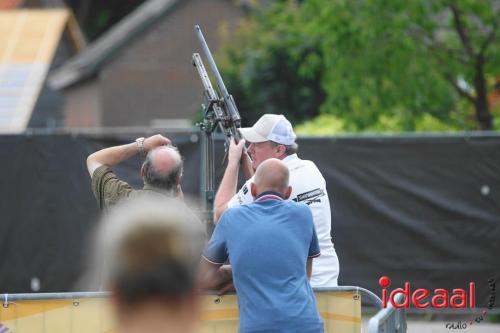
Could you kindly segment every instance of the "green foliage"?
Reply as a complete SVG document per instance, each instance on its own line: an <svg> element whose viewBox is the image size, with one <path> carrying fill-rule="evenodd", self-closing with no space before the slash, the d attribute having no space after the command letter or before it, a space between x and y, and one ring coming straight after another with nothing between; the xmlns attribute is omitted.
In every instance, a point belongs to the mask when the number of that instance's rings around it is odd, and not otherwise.
<svg viewBox="0 0 500 333"><path fill-rule="evenodd" d="M315 135L319 136L337 134L349 132L347 125L344 121L336 116L332 115L319 115L319 116L309 121L307 121L295 127L295 132L300 135Z"/></svg>
<svg viewBox="0 0 500 333"><path fill-rule="evenodd" d="M381 132L392 133L396 133L400 132L404 125L404 120L396 116L391 117L383 114L370 126L362 129L354 126L354 124L334 115L326 114L322 114L315 118L294 127L297 134L302 135L323 136L341 134L352 132L361 132L376 133ZM414 132L456 132L457 128L450 125L434 117L428 113L422 113L414 122L415 125Z"/></svg>
<svg viewBox="0 0 500 333"><path fill-rule="evenodd" d="M303 1L276 1L274 5L259 11L241 25L236 34L236 41L225 47L220 55L223 73L248 125L264 113L283 113L295 123L321 116L298 127L298 132L310 134L327 134L350 131L445 131L478 129L473 106L464 95L473 95L476 55L485 46L485 75L492 77L500 72L500 50L498 36L489 41L489 32L497 27L500 14L493 0L307 0ZM457 9L467 34L469 52L457 31L452 8Z"/></svg>
<svg viewBox="0 0 500 333"><path fill-rule="evenodd" d="M500 131L500 117L496 117L494 120L494 128L496 131Z"/></svg>

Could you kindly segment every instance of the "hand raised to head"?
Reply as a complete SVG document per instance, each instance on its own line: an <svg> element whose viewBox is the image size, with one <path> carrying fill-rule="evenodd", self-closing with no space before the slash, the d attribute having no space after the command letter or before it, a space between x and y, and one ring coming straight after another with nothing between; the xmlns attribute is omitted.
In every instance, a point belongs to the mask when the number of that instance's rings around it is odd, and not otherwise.
<svg viewBox="0 0 500 333"><path fill-rule="evenodd" d="M167 138L160 134L156 134L145 139L143 144L144 148L145 151L149 151L157 147L171 144L171 140Z"/></svg>

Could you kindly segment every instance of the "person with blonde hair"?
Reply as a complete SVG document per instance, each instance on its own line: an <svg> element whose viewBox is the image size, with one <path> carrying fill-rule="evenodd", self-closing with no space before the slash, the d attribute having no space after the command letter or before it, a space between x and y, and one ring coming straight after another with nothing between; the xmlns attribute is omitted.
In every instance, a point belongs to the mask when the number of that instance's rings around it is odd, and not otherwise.
<svg viewBox="0 0 500 333"><path fill-rule="evenodd" d="M200 255L203 245L203 236L196 227L196 218L187 207L177 200L148 197L125 200L115 206L105 215L98 231L95 269L101 273L104 288L111 291L111 303L119 332L126 333L144 332L181 333L195 332L198 313L198 295L195 284Z"/></svg>

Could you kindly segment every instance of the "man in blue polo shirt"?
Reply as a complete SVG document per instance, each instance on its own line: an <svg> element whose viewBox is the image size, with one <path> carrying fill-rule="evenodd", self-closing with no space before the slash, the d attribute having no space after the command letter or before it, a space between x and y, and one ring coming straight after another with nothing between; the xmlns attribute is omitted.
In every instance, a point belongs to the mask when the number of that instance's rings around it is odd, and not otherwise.
<svg viewBox="0 0 500 333"><path fill-rule="evenodd" d="M251 191L255 199L253 203L227 209L222 215L203 256L200 278L201 288L215 288L232 277L238 297L240 320L240 333L323 333L323 324L316 307L315 297L308 280L312 269L312 258L319 256L320 252L312 215L308 205L287 200L292 188L288 186L289 172L287 166L277 159L268 159L257 168ZM231 264L230 270L223 265L228 258Z"/></svg>

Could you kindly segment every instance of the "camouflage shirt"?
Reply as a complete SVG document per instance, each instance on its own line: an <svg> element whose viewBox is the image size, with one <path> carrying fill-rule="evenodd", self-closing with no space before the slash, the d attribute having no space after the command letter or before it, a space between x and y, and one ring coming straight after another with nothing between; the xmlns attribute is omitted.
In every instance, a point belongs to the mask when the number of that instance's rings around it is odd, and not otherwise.
<svg viewBox="0 0 500 333"><path fill-rule="evenodd" d="M191 211L185 203L175 198L174 194L171 192L156 188L145 184L142 189L134 189L126 182L119 179L109 166L105 165L102 165L95 170L92 175L92 179L91 183L92 191L98 202L99 207L101 210L105 210L116 204L121 200L138 196L163 196L169 200L175 200L176 204L180 204L186 207L187 210ZM193 226L199 231L203 244L206 240L206 231L205 227L198 217L194 218L200 225Z"/></svg>
<svg viewBox="0 0 500 333"><path fill-rule="evenodd" d="M98 202L100 210L104 210L114 205L122 199L138 195L164 195L174 199L174 195L170 192L159 189L145 184L143 188L139 190L134 189L126 182L119 179L109 166L105 165L102 165L95 170L92 176L92 191Z"/></svg>

